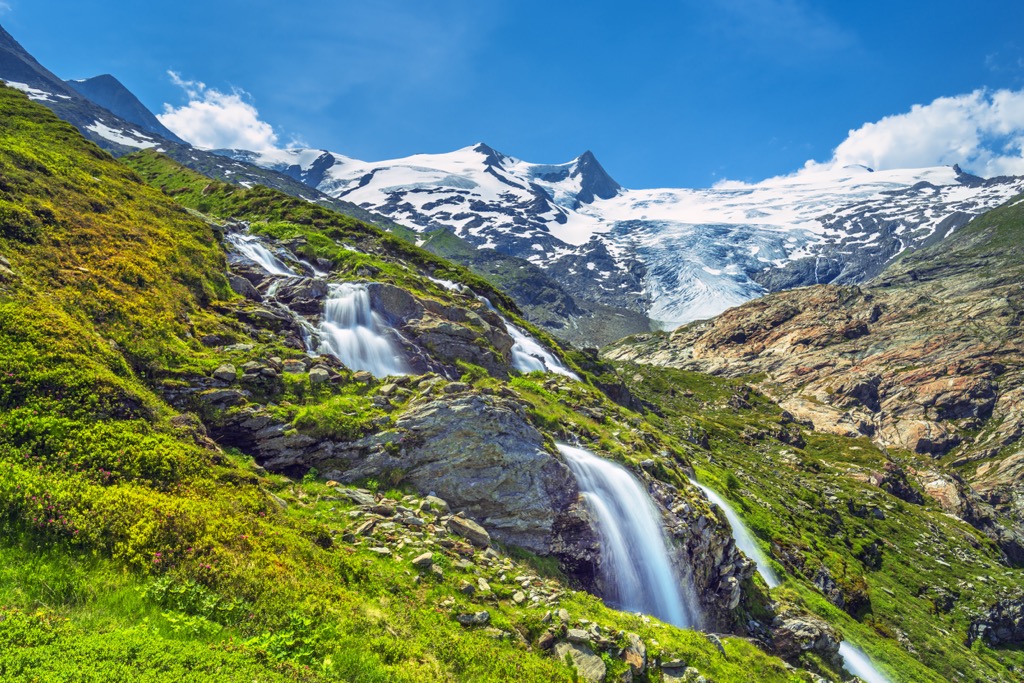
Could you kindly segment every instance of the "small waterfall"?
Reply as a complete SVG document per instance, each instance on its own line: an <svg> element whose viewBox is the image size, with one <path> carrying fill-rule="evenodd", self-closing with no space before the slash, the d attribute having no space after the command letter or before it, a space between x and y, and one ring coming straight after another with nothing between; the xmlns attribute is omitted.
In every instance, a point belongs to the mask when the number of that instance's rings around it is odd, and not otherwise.
<svg viewBox="0 0 1024 683"><path fill-rule="evenodd" d="M262 244L258 236L239 233L230 233L224 238L229 242L245 257L261 266L269 274L277 276L289 276L294 277L299 275Z"/></svg>
<svg viewBox="0 0 1024 683"><path fill-rule="evenodd" d="M770 588L780 585L780 580L771 567L766 557L741 519L727 502L711 489L695 481L690 480L694 485L701 489L710 500L723 511L732 529L733 537L737 547L756 563L758 570ZM861 678L866 683L890 683L889 679L877 670L865 653L847 641L840 642L839 654L843 659L845 669L850 673Z"/></svg>
<svg viewBox="0 0 1024 683"><path fill-rule="evenodd" d="M700 615L692 589L685 590L670 555L660 514L644 487L626 469L582 449L558 443L558 449L576 478L582 494L595 517L601 538L602 574L607 591L606 602L615 608L648 614L680 627L699 627Z"/></svg>
<svg viewBox="0 0 1024 683"><path fill-rule="evenodd" d="M363 284L344 283L330 285L322 319L317 332L320 339L319 352L333 355L338 358L350 369L368 371L378 378L394 375L407 374L408 370L404 360L392 343L380 330L382 324L371 308L367 287Z"/></svg>
<svg viewBox="0 0 1024 683"><path fill-rule="evenodd" d="M780 580L770 565L768 559L757 544L753 537L733 508L713 490L695 481L691 480L712 502L721 509L730 525L736 546L749 558L753 560L757 566L758 571L770 589L780 585Z"/></svg>
<svg viewBox="0 0 1024 683"><path fill-rule="evenodd" d="M839 651L844 661L844 668L850 673L860 678L867 683L890 683L890 679L878 671L871 662L867 655L858 648L844 640L840 645Z"/></svg>
<svg viewBox="0 0 1024 683"><path fill-rule="evenodd" d="M485 304L489 309L501 318L506 328L507 333L512 337L514 343L511 350L513 367L520 372L527 373L537 371L559 374L570 378L576 381L580 381L580 377L567 368L562 361L540 344L537 340L509 321L494 307L490 300L485 297L477 296L478 300Z"/></svg>

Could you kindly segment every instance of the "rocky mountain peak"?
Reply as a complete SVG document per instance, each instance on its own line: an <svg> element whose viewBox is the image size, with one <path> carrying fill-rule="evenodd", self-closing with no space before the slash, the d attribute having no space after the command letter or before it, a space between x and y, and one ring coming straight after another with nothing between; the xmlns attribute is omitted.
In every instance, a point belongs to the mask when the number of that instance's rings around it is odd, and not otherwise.
<svg viewBox="0 0 1024 683"><path fill-rule="evenodd" d="M587 149L576 161L576 168L572 175L581 177L581 190L578 196L579 202L587 204L592 203L596 198L609 199L617 195L622 188L605 170L591 151Z"/></svg>
<svg viewBox="0 0 1024 683"><path fill-rule="evenodd" d="M105 74L86 79L65 81L66 85L84 97L115 114L126 121L136 124L146 131L157 135L165 139L184 144L184 141L163 125L149 109L127 88L114 75Z"/></svg>

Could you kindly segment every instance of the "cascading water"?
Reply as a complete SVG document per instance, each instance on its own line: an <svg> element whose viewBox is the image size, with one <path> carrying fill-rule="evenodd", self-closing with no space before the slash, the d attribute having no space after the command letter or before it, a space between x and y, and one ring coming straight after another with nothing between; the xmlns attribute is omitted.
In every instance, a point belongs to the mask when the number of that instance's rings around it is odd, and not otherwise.
<svg viewBox="0 0 1024 683"><path fill-rule="evenodd" d="M867 655L854 645L845 641L840 644L839 652L844 661L844 668L850 673L860 678L867 683L890 683L890 679L878 671L871 662Z"/></svg>
<svg viewBox="0 0 1024 683"><path fill-rule="evenodd" d="M694 485L701 489L710 500L722 510L730 525L736 546L749 558L754 561L760 574L770 589L780 585L780 580L770 565L767 558L758 545L751 534L733 508L713 490L695 481L690 480Z"/></svg>
<svg viewBox="0 0 1024 683"><path fill-rule="evenodd" d="M698 627L700 622L700 614L692 587L686 588L672 561L659 512L644 487L626 469L582 449L558 443L558 449L577 480L581 493L596 519L598 530L601 537L602 574L609 604L620 609L648 614L680 627Z"/></svg>
<svg viewBox="0 0 1024 683"><path fill-rule="evenodd" d="M364 284L343 283L330 285L324 311L317 335L320 339L319 352L334 355L352 370L367 370L377 378L408 373L408 368L400 353L380 330L381 324L376 314L371 310L368 288Z"/></svg>
<svg viewBox="0 0 1024 683"><path fill-rule="evenodd" d="M507 320L493 305L488 298L478 296L477 298L502 319L508 333L512 338L514 343L511 350L513 366L516 370L525 373L537 371L559 374L570 378L576 381L580 380L579 376L570 370L553 354L545 348L534 338L518 327Z"/></svg>
<svg viewBox="0 0 1024 683"><path fill-rule="evenodd" d="M227 234L225 239L247 258L261 266L267 272L272 275L296 277L298 274L262 244L257 236L238 233Z"/></svg>
<svg viewBox="0 0 1024 683"><path fill-rule="evenodd" d="M780 581L768 562L766 557L754 540L750 532L731 506L715 492L702 484L692 481L694 485L701 489L709 499L723 511L732 529L734 541L740 550L756 563L758 569L770 589L780 585ZM844 663L844 667L848 672L861 678L867 683L890 683L889 679L877 670L864 652L844 640L840 645L839 651Z"/></svg>

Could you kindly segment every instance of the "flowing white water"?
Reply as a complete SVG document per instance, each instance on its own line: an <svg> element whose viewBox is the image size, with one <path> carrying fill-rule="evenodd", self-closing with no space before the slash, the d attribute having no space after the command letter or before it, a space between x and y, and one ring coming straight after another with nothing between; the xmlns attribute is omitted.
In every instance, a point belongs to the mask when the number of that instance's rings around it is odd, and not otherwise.
<svg viewBox="0 0 1024 683"><path fill-rule="evenodd" d="M692 588L686 591L670 556L660 515L645 488L626 469L582 449L558 443L558 449L576 478L582 495L595 517L601 538L602 578L608 594L604 597L609 604L619 609L648 614L680 627L698 627L700 620L697 604Z"/></svg>
<svg viewBox="0 0 1024 683"><path fill-rule="evenodd" d="M576 381L580 381L580 377L567 368L562 361L544 347L533 337L506 319L493 305L487 297L477 296L478 300L482 302L493 312L501 318L506 328L507 333L512 337L514 343L511 350L513 366L518 371L525 373L537 371L559 374L570 378Z"/></svg>
<svg viewBox="0 0 1024 683"><path fill-rule="evenodd" d="M695 481L691 482L701 489L709 499L723 511L732 529L734 541L740 550L756 563L758 569L770 589L777 586L781 583L764 554L741 519L730 505L714 491ZM877 670L864 652L846 641L840 643L839 653L844 662L843 666L848 672L861 678L866 683L890 683L889 679Z"/></svg>
<svg viewBox="0 0 1024 683"><path fill-rule="evenodd" d="M319 352L333 355L338 358L350 369L368 371L378 378L408 373L408 368L399 351L380 330L383 325L371 308L369 294L366 286L362 284L343 283L330 285L322 319L317 332L320 339Z"/></svg>
<svg viewBox="0 0 1024 683"><path fill-rule="evenodd" d="M769 563L768 559L757 544L753 537L733 508L713 490L695 481L690 480L694 485L701 489L712 502L721 509L730 525L736 546L749 558L753 560L757 566L759 572L769 587L773 588L779 585L780 581Z"/></svg>
<svg viewBox="0 0 1024 683"><path fill-rule="evenodd" d="M839 651L844 661L844 668L850 673L860 678L867 683L890 683L890 679L878 671L873 665L867 655L858 648L845 640L840 645Z"/></svg>
<svg viewBox="0 0 1024 683"><path fill-rule="evenodd" d="M225 237L237 250L250 260L258 264L271 275L282 276L296 276L298 274L262 244L257 236L238 233L231 233Z"/></svg>

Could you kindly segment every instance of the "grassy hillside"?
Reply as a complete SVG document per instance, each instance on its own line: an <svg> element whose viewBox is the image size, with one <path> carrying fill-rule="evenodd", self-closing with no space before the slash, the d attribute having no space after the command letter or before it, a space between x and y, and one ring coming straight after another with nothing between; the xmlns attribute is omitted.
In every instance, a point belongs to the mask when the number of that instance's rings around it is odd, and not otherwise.
<svg viewBox="0 0 1024 683"><path fill-rule="evenodd" d="M224 451L211 441L196 416L173 409L161 396L243 352L205 346L199 340L210 333L248 344L252 355L303 355L269 338L251 337L233 314L246 304L226 286L224 253L208 214L251 220L254 230L282 238L302 234L310 254L332 258L340 269L377 268L379 277L407 285L429 296L447 296L415 272L422 269L490 291L471 275L368 226L261 188L245 191L181 172L154 155L135 158L135 167L163 180L161 192L16 91L0 87L0 575L0 679L7 681L133 680L240 681L569 681L573 670L538 645L550 606L569 610L571 627L595 622L614 643L630 630L647 641L651 658L684 659L718 682L809 680L742 639L725 639L722 651L702 635L607 609L592 596L570 590L551 563L512 548L489 555L442 531L421 499L384 482L363 482L380 505L408 505L425 525L421 529L384 524L357 534L367 514L331 482L271 475L240 451ZM609 417L581 416L539 377L516 378L510 390L529 399L535 420L551 435L579 434L627 459L655 449L638 429L627 440L622 425L639 420L584 384L577 399L604 409ZM350 397L372 398L381 385L359 386L347 379L320 391L298 374L277 394L277 407L297 417ZM464 628L455 617L484 610L490 614L487 627ZM551 599L538 604L514 599L525 582ZM416 567L410 560L428 550L439 572ZM623 661L605 653L606 664L616 677L627 669ZM339 253L338 241L357 243L364 254ZM490 588L468 593L464 584L488 580ZM469 369L466 380L501 386Z"/></svg>
<svg viewBox="0 0 1024 683"><path fill-rule="evenodd" d="M775 562L785 583L772 596L784 604L798 604L822 616L870 654L881 669L898 681L1018 681L1024 668L1024 653L1014 648L991 649L978 641L970 648L965 642L970 621L999 598L1019 595L1024 572L1009 567L992 541L966 523L944 513L934 501L922 495L916 504L888 492L868 479L873 474L890 472L893 465L904 471L929 467L930 458L903 451L882 452L866 438L851 439L804 429L764 396L750 390L744 379L727 379L650 365L620 364L633 392L653 408L647 418L655 425L693 443L688 452L700 480L729 499ZM824 568L845 605L838 608L817 586Z"/></svg>

